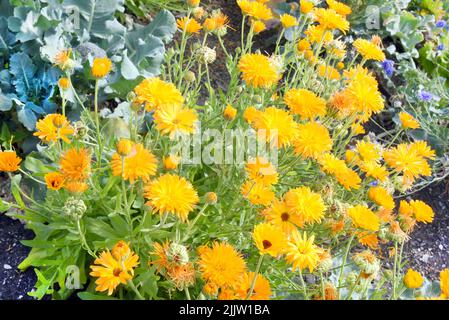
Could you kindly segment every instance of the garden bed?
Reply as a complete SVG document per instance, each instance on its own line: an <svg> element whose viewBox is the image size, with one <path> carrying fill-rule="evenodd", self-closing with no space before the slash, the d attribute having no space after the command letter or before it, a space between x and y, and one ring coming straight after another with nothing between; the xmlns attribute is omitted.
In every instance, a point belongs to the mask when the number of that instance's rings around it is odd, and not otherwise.
<svg viewBox="0 0 449 320"><path fill-rule="evenodd" d="M64 298L103 299L112 296L122 299L252 299L273 297L311 299L404 299L425 297L447 298L449 275L449 211L447 152L441 141L445 128L445 96L432 95L416 82L409 87L398 71L392 78L385 65L387 51L378 38L367 39L365 32L354 29L343 47L341 40L348 35L347 6L315 9L311 15L304 7L275 5L275 16L261 1L254 12L225 0L201 1L214 20L209 35L202 37L208 21L192 26L191 11L173 14L164 10L147 22L145 18L119 13L120 20L151 25L133 30L126 39L120 39L127 50L114 53L121 64L109 59L104 49L91 44L60 52L53 65L65 73L53 85L62 114L49 114L36 125L41 148L20 160L13 148L30 151L22 141L13 141L12 133L2 127L4 163L0 173L0 196L9 210L25 221L0 215L0 299L28 299L30 290L37 298ZM197 120L214 130L245 128L281 132L276 141L280 157L278 168L262 156L226 167L223 163L186 165L171 150L179 133L190 138L195 135ZM37 252L27 263L38 265L37 289L32 288L37 279L32 266L21 272L16 268L31 252L21 241L35 239L26 243ZM66 287L65 277L72 266L84 287ZM30 127L36 108L29 113L9 116ZM396 57L403 68L408 42L403 39ZM66 118L66 105L78 106L77 123ZM162 79L144 76L160 69ZM338 40L325 40L329 33L339 34ZM394 46L398 39L388 36L388 45ZM438 121L431 118L432 111L443 116ZM110 22L120 25L112 10ZM257 32L256 22L269 29ZM270 138L258 139L273 148ZM311 31L323 27L321 37ZM148 42L159 48L150 53ZM201 150L210 147L205 139Z"/></svg>

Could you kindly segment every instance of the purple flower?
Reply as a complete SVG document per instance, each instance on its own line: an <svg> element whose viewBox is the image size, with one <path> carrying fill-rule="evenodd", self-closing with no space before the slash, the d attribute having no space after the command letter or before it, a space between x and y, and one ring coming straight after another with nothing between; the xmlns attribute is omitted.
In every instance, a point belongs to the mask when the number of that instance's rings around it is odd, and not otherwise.
<svg viewBox="0 0 449 320"><path fill-rule="evenodd" d="M378 186L379 184L380 183L376 180L371 182L368 184L368 185L372 187Z"/></svg>
<svg viewBox="0 0 449 320"><path fill-rule="evenodd" d="M423 101L428 102L432 100L433 98L433 97L432 93L429 92L424 90L420 90L418 94L418 98L422 100Z"/></svg>
<svg viewBox="0 0 449 320"><path fill-rule="evenodd" d="M439 44L436 48L439 52L440 51L444 50L444 45L443 44Z"/></svg>
<svg viewBox="0 0 449 320"><path fill-rule="evenodd" d="M382 63L382 67L389 78L390 77L393 75L394 69L394 61L386 59Z"/></svg>
<svg viewBox="0 0 449 320"><path fill-rule="evenodd" d="M442 28L446 27L447 23L447 22L443 20L440 20L436 22L436 27L438 28Z"/></svg>

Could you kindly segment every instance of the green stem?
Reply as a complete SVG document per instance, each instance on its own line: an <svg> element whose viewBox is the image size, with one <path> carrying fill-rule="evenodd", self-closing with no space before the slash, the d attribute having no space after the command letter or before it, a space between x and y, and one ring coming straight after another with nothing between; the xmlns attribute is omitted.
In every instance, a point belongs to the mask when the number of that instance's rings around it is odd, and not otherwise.
<svg viewBox="0 0 449 320"><path fill-rule="evenodd" d="M247 295L246 300L250 299L254 290L255 284L256 284L257 276L259 273L262 263L264 255L260 255L254 274L254 277L251 284L250 289Z"/></svg>
<svg viewBox="0 0 449 320"><path fill-rule="evenodd" d="M77 228L80 238L81 243L83 247L87 250L90 255L95 258L96 257L95 255L88 244L83 231L82 231L80 219L77 219L76 222Z"/></svg>
<svg viewBox="0 0 449 320"><path fill-rule="evenodd" d="M188 288L187 285L184 289L186 296L187 300L191 300L191 298L190 293Z"/></svg>
<svg viewBox="0 0 449 320"><path fill-rule="evenodd" d="M132 280L128 280L128 282L127 283L132 290L136 295L138 300L145 300L138 290L137 289L134 284Z"/></svg>
<svg viewBox="0 0 449 320"><path fill-rule="evenodd" d="M304 280L302 272L302 271L299 267L300 282L301 282L304 298L304 300L307 300L308 295L307 292L307 287Z"/></svg>
<svg viewBox="0 0 449 320"><path fill-rule="evenodd" d="M344 271L344 267L346 264L347 259L351 246L353 240L355 236L355 234L353 234L350 238L347 245L344 256L343 255L342 265L340 269L340 271L338 281L338 285L339 289L338 290L340 296L340 289Z"/></svg>

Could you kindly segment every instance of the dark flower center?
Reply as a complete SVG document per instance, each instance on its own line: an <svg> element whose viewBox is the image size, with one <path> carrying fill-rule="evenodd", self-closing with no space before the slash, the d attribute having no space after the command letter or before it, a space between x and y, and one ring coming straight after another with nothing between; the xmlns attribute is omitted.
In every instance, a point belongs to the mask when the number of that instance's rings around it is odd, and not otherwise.
<svg viewBox="0 0 449 320"><path fill-rule="evenodd" d="M272 243L271 242L267 240L263 240L263 241L262 243L265 250L271 247L272 245Z"/></svg>
<svg viewBox="0 0 449 320"><path fill-rule="evenodd" d="M113 271L113 275L116 277L118 277L120 274L121 273L121 269L119 268L115 268Z"/></svg>
<svg viewBox="0 0 449 320"><path fill-rule="evenodd" d="M287 213L283 213L281 216L282 221L288 221L289 219L289 214Z"/></svg>

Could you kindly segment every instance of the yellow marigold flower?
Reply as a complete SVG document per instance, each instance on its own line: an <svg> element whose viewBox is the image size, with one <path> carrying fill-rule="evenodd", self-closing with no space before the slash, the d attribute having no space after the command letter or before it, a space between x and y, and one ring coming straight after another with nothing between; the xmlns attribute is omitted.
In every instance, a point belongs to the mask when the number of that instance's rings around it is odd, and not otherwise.
<svg viewBox="0 0 449 320"><path fill-rule="evenodd" d="M272 294L269 281L264 277L260 274L257 274L255 283L253 291L251 295L247 300L270 300L270 297ZM242 276L241 282L236 291L237 299L241 300L245 300L251 288L251 286L254 280L255 274L254 272L247 272Z"/></svg>
<svg viewBox="0 0 449 320"><path fill-rule="evenodd" d="M241 192L242 196L249 200L253 205L257 205L268 206L275 199L275 195L270 185L259 183L255 181L246 181L241 188Z"/></svg>
<svg viewBox="0 0 449 320"><path fill-rule="evenodd" d="M379 241L378 236L377 238L376 234L370 233L366 231L361 231L363 232L358 232L357 235L359 243L370 248L371 249L375 250L378 249Z"/></svg>
<svg viewBox="0 0 449 320"><path fill-rule="evenodd" d="M116 149L117 153L121 156L126 156L130 154L133 148L134 144L131 140L122 138L122 139L119 140L116 146Z"/></svg>
<svg viewBox="0 0 449 320"><path fill-rule="evenodd" d="M414 179L420 176L431 176L431 169L426 159L420 152L421 149L416 147L416 145L402 143L394 148L384 151L384 157L386 164L393 168L397 172L402 172L405 178L408 180L414 181Z"/></svg>
<svg viewBox="0 0 449 320"><path fill-rule="evenodd" d="M171 106L177 106L179 107L183 105L184 99L180 91L176 88L174 84L166 82L158 78L154 77L155 78L148 78L143 80L140 84L135 87L134 92L136 94L135 103L140 104L144 104L147 111L152 111Z"/></svg>
<svg viewBox="0 0 449 320"><path fill-rule="evenodd" d="M200 5L200 1L202 0L186 0L187 4L192 7L198 7Z"/></svg>
<svg viewBox="0 0 449 320"><path fill-rule="evenodd" d="M230 121L234 119L235 118L237 113L237 109L233 108L231 105L227 105L223 112L223 114L224 118Z"/></svg>
<svg viewBox="0 0 449 320"><path fill-rule="evenodd" d="M206 31L206 32L210 32L216 30L216 25L215 21L211 18L207 18L203 23L202 29Z"/></svg>
<svg viewBox="0 0 449 320"><path fill-rule="evenodd" d="M246 54L242 56L239 62L238 67L242 75L243 80L250 86L257 88L268 88L272 86L277 83L280 77L276 68L272 61L267 56L260 54Z"/></svg>
<svg viewBox="0 0 449 320"><path fill-rule="evenodd" d="M408 129L416 129L420 128L420 125L418 121L411 115L405 112L400 112L399 114L399 118L401 122L403 128Z"/></svg>
<svg viewBox="0 0 449 320"><path fill-rule="evenodd" d="M202 278L207 282L215 285L220 288L237 288L241 283L241 279L246 270L246 264L241 255L234 247L224 242L220 243L218 242L214 242L211 248L207 247L203 248L199 254L199 260L198 262Z"/></svg>
<svg viewBox="0 0 449 320"><path fill-rule="evenodd" d="M75 148L71 148L64 153L61 157L60 161L61 173L63 173L68 180L77 181L82 181L87 179L90 173L91 169L91 156L89 151L85 148L81 148L79 149Z"/></svg>
<svg viewBox="0 0 449 320"><path fill-rule="evenodd" d="M272 224L266 223L262 223L255 226L253 233L253 239L258 250L260 255L268 254L275 257L283 253L286 245L286 239L284 234L280 228Z"/></svg>
<svg viewBox="0 0 449 320"><path fill-rule="evenodd" d="M322 41L326 44L331 43L329 42L333 41L333 36L332 32L328 31L324 27L320 26L310 25L305 32L305 36L306 35L309 42L314 43L319 43Z"/></svg>
<svg viewBox="0 0 449 320"><path fill-rule="evenodd" d="M351 125L351 129L354 135L361 135L366 133L365 129L362 124L358 123L355 123Z"/></svg>
<svg viewBox="0 0 449 320"><path fill-rule="evenodd" d="M311 223L320 222L324 216L326 208L320 194L314 192L308 187L304 186L289 190L285 195L284 200L286 205L289 209L290 213L300 216L302 221L306 223Z"/></svg>
<svg viewBox="0 0 449 320"><path fill-rule="evenodd" d="M97 284L96 291L102 292L107 291L110 296L119 285L122 284L126 285L127 281L133 278L134 274L134 268L139 264L139 257L132 251L127 255L117 259L112 255L110 251L103 251L90 268L92 269L90 275L99 278L94 282Z"/></svg>
<svg viewBox="0 0 449 320"><path fill-rule="evenodd" d="M300 0L300 9L301 13L306 14L310 13L314 8L314 2L309 0Z"/></svg>
<svg viewBox="0 0 449 320"><path fill-rule="evenodd" d="M338 80L342 77L341 76L338 70L331 66L322 64L319 66L318 67L318 74L322 77L324 77L331 80Z"/></svg>
<svg viewBox="0 0 449 320"><path fill-rule="evenodd" d="M156 110L154 114L154 122L156 125L156 129L160 131L164 135L169 135L170 139L174 139L175 135L178 133L185 134L189 134L194 133L195 129L195 124L198 120L197 112L193 109L172 105Z"/></svg>
<svg viewBox="0 0 449 320"><path fill-rule="evenodd" d="M72 68L74 66L74 62L71 58L72 51L73 50L69 49L67 50L63 50L59 52L54 56L53 61L54 65L58 66L60 69L64 71L64 70Z"/></svg>
<svg viewBox="0 0 449 320"><path fill-rule="evenodd" d="M351 169L347 167L345 161L337 158L331 154L325 154L319 158L319 162L324 172L334 175L338 182L348 190L353 189L359 189L360 187L361 180L357 173Z"/></svg>
<svg viewBox="0 0 449 320"><path fill-rule="evenodd" d="M338 1L332 0L326 0L327 4L328 4L329 8L334 10L339 14L343 16L346 16L352 13L352 9L348 6Z"/></svg>
<svg viewBox="0 0 449 320"><path fill-rule="evenodd" d="M420 141L415 141L410 145L413 150L419 155L425 158L431 159L435 159L435 150L432 150L430 146L428 145L426 141L422 140Z"/></svg>
<svg viewBox="0 0 449 320"><path fill-rule="evenodd" d="M124 180L128 180L132 183L139 179L145 181L149 181L150 177L156 174L157 168L157 159L150 151L146 150L142 144L134 144L128 155L124 156L117 153L113 154L110 162L113 175L116 176L121 176Z"/></svg>
<svg viewBox="0 0 449 320"><path fill-rule="evenodd" d="M306 39L302 39L298 42L297 47L297 48L299 52L303 52L307 50L311 50L311 46L310 42Z"/></svg>
<svg viewBox="0 0 449 320"><path fill-rule="evenodd" d="M60 114L48 114L45 118L40 120L36 123L36 127L37 131L33 135L38 137L42 141L47 143L51 142L55 142L60 139L67 143L71 143L67 136L73 135L75 131L65 116Z"/></svg>
<svg viewBox="0 0 449 320"><path fill-rule="evenodd" d="M380 221L378 216L372 211L368 207L361 205L356 205L348 209L348 213L355 227L364 229L370 231L378 231L380 226Z"/></svg>
<svg viewBox="0 0 449 320"><path fill-rule="evenodd" d="M0 149L0 172L12 172L17 171L22 160L17 155L15 151L1 151Z"/></svg>
<svg viewBox="0 0 449 320"><path fill-rule="evenodd" d="M251 22L251 25L254 33L257 34L258 34L266 30L266 26L264 22L259 20L255 20Z"/></svg>
<svg viewBox="0 0 449 320"><path fill-rule="evenodd" d="M449 269L447 268L440 272L440 286L442 294L447 298L449 298Z"/></svg>
<svg viewBox="0 0 449 320"><path fill-rule="evenodd" d="M112 63L110 59L106 57L103 57L99 58L94 58L91 70L92 75L96 78L102 78L108 75L110 72L112 68Z"/></svg>
<svg viewBox="0 0 449 320"><path fill-rule="evenodd" d="M259 138L263 138L269 143L273 142L277 137L278 147L286 147L290 145L296 137L298 133L298 124L294 121L293 116L286 111L275 107L270 107L261 112L257 113L257 116L252 120L252 125L257 131Z"/></svg>
<svg viewBox="0 0 449 320"><path fill-rule="evenodd" d="M360 169L365 173L367 177L371 177L376 180L382 181L382 182L386 180L388 178L389 174L388 169L383 166L379 163L374 161L369 161L371 162L364 162L360 165Z"/></svg>
<svg viewBox="0 0 449 320"><path fill-rule="evenodd" d="M214 192L207 192L205 196L206 203L212 204L216 204L218 200L218 197L216 193Z"/></svg>
<svg viewBox="0 0 449 320"><path fill-rule="evenodd" d="M168 170L174 170L177 168L181 158L175 155L169 155L163 159L163 164L165 169Z"/></svg>
<svg viewBox="0 0 449 320"><path fill-rule="evenodd" d="M357 143L356 148L357 151L361 157L362 160L366 162L377 161L381 159L382 155L382 151L380 146L368 141L362 140Z"/></svg>
<svg viewBox="0 0 449 320"><path fill-rule="evenodd" d="M193 211L199 200L198 194L190 182L183 177L170 174L164 174L146 185L144 189L146 198L148 199L147 205L151 206L154 211L162 215L168 213L176 215L183 221L186 221L190 212Z"/></svg>
<svg viewBox="0 0 449 320"><path fill-rule="evenodd" d="M280 15L280 21L282 25L285 29L297 26L298 24L297 20L294 16L287 14L284 14Z"/></svg>
<svg viewBox="0 0 449 320"><path fill-rule="evenodd" d="M193 18L183 17L178 19L177 20L177 26L182 32L186 32L188 34L199 34L199 33L202 28L201 24Z"/></svg>
<svg viewBox="0 0 449 320"><path fill-rule="evenodd" d="M385 55L380 47L372 42L364 39L356 39L353 44L358 53L361 54L364 59L368 60L383 61L386 59Z"/></svg>
<svg viewBox="0 0 449 320"><path fill-rule="evenodd" d="M393 210L395 206L394 200L390 193L384 188L379 186L374 186L376 187L371 187L368 192L368 197L373 201L380 206L384 207L382 208Z"/></svg>
<svg viewBox="0 0 449 320"><path fill-rule="evenodd" d="M371 83L363 80L366 80L366 78L361 81L357 80L351 81L351 82L346 89L345 92L350 100L350 102L355 110L365 115L365 120L370 117L374 112L374 114L378 113L384 109L384 101L381 94L378 90L377 83L375 86Z"/></svg>
<svg viewBox="0 0 449 320"><path fill-rule="evenodd" d="M244 0L237 0L237 3L242 11L243 14L251 17L257 20L269 20L273 18L273 14L271 10L268 6L263 3Z"/></svg>
<svg viewBox="0 0 449 320"><path fill-rule="evenodd" d="M177 289L181 291L188 287L195 285L196 275L196 271L193 263L185 263L187 264L177 266L167 271L167 276Z"/></svg>
<svg viewBox="0 0 449 320"><path fill-rule="evenodd" d="M403 279L403 281L407 288L414 289L420 288L423 284L424 280L420 273L410 268L409 268Z"/></svg>
<svg viewBox="0 0 449 320"><path fill-rule="evenodd" d="M60 190L64 185L65 180L64 175L58 172L50 172L52 173L47 173L44 178L48 189L55 190Z"/></svg>
<svg viewBox="0 0 449 320"><path fill-rule="evenodd" d="M252 123L252 122L260 113L260 111L255 108L256 107L250 106L246 108L244 112L243 117L248 123Z"/></svg>
<svg viewBox="0 0 449 320"><path fill-rule="evenodd" d="M418 200L411 200L409 203L413 211L414 216L417 222L430 223L433 221L434 215L433 209L428 205L422 201Z"/></svg>
<svg viewBox="0 0 449 320"><path fill-rule="evenodd" d="M304 271L307 267L311 273L316 268L319 263L320 259L320 254L322 250L314 244L314 236L308 237L306 233L302 234L295 230L291 236L289 241L287 245L286 254L286 260L293 265L293 271L297 270Z"/></svg>
<svg viewBox="0 0 449 320"><path fill-rule="evenodd" d="M297 227L301 227L304 223L300 215L293 213L291 213L289 207L285 203L285 201L281 201L277 199L275 199L270 207L266 208L263 212L266 221L277 226L281 228L285 234L289 235L297 229Z"/></svg>
<svg viewBox="0 0 449 320"><path fill-rule="evenodd" d="M89 187L87 183L83 181L74 181L68 180L70 181L65 182L63 187L70 193L77 194L79 194L83 193L88 190Z"/></svg>
<svg viewBox="0 0 449 320"><path fill-rule="evenodd" d="M351 100L346 90L342 90L344 91L338 91L333 94L329 100L329 103L332 108L338 113L337 115L341 118L343 118L349 116L354 110L351 104Z"/></svg>
<svg viewBox="0 0 449 320"><path fill-rule="evenodd" d="M215 30L219 32L225 32L229 24L229 20L228 16L225 15L219 10L213 12L210 18L211 19L213 20L215 26Z"/></svg>
<svg viewBox="0 0 449 320"><path fill-rule="evenodd" d="M203 290L203 292L208 295L210 296L214 296L217 295L219 287L213 283L208 282L204 285Z"/></svg>
<svg viewBox="0 0 449 320"><path fill-rule="evenodd" d="M340 15L334 9L315 8L313 11L315 21L319 22L320 26L327 30L331 30L338 29L344 33L349 30L349 23L344 16Z"/></svg>
<svg viewBox="0 0 449 320"><path fill-rule="evenodd" d="M293 143L295 149L295 153L305 158L309 158L316 159L324 153L330 151L333 143L331 138L329 132L325 126L316 122L307 122L309 123L299 125L298 133Z"/></svg>
<svg viewBox="0 0 449 320"><path fill-rule="evenodd" d="M70 87L70 80L66 77L62 77L58 80L58 84L61 89L66 90Z"/></svg>
<svg viewBox="0 0 449 320"><path fill-rule="evenodd" d="M249 179L264 184L269 185L276 184L278 180L278 174L273 164L266 159L262 157L257 157L253 160L250 160L246 165L246 171Z"/></svg>
<svg viewBox="0 0 449 320"><path fill-rule="evenodd" d="M312 120L318 117L322 117L326 115L326 101L318 96L310 90L304 89L294 89L294 88L287 91L284 97L284 101L290 109L292 113L300 115L301 119L308 119Z"/></svg>

